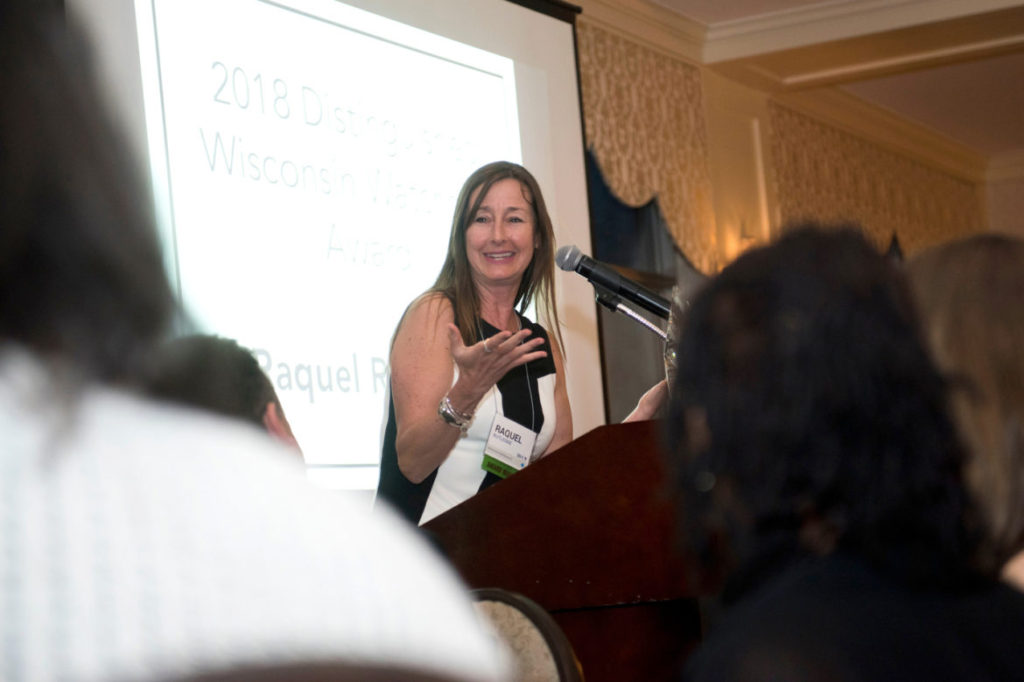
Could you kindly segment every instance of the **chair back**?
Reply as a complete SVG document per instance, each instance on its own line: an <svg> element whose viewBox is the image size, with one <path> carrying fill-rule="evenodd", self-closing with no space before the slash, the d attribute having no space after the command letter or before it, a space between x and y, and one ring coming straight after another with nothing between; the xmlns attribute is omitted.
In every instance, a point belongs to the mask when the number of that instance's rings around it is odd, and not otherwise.
<svg viewBox="0 0 1024 682"><path fill-rule="evenodd" d="M470 595L478 611L491 625L512 654L514 670L512 679L516 682L583 682L582 670L567 637L549 613L534 601L518 593L499 588L481 588L470 591Z"/></svg>

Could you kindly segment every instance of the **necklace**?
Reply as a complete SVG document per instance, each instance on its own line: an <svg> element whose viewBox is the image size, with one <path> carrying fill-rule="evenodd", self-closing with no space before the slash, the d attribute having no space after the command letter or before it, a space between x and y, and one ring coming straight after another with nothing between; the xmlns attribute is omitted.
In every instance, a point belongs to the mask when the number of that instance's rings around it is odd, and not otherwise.
<svg viewBox="0 0 1024 682"><path fill-rule="evenodd" d="M536 402L530 376L528 364L522 365L524 371L527 391L530 405L530 430L536 432ZM502 413L498 406L498 394L499 390L496 383L491 389L492 397L496 414ZM516 322L516 329L513 334L522 329L522 320L518 314L513 311ZM479 321L483 318L478 317L477 324L478 338L483 339L485 335ZM532 453L531 462L536 455L536 453Z"/></svg>

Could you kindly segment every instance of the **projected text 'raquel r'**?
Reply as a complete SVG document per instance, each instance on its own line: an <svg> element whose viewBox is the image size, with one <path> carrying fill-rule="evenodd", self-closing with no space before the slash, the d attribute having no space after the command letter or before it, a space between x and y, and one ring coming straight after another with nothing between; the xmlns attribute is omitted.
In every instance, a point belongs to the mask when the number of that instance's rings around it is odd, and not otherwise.
<svg viewBox="0 0 1024 682"><path fill-rule="evenodd" d="M457 189L472 170L493 159L521 160L513 61L329 0L264 1L260 0L138 0L141 51L152 50L151 68L144 71L148 135L162 225L173 248L172 263L186 309L203 330L228 336L258 350L310 463L348 461L354 464L377 464L389 338L406 304L432 283L444 254Z"/></svg>

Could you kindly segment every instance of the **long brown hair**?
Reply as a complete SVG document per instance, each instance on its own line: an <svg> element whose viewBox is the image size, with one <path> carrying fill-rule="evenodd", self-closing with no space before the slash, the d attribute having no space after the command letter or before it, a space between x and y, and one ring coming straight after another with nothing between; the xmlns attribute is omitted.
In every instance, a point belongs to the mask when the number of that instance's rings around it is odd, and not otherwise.
<svg viewBox="0 0 1024 682"><path fill-rule="evenodd" d="M535 239L537 244L532 260L523 274L514 303L520 314L536 299L539 315L543 315L559 346L563 348L559 320L555 303L554 262L554 241L553 226L539 185L530 172L520 165L500 160L481 167L469 176L459 193L453 218L446 257L436 281L429 291L443 294L451 301L454 309L455 323L467 345L478 341L479 332L476 321L480 311L479 297L473 282L466 250L466 231L490 188L499 181L511 178L519 182L533 210ZM477 189L476 199L471 202L473 194Z"/></svg>

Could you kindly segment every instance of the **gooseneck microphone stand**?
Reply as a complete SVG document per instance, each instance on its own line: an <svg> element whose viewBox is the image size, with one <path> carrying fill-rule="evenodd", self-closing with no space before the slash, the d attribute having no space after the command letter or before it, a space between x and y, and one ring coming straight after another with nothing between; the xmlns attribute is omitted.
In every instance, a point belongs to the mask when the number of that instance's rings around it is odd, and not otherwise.
<svg viewBox="0 0 1024 682"><path fill-rule="evenodd" d="M668 336L666 332L631 308L624 304L619 296L602 286L592 282L594 287L597 301L613 312L620 312L659 336L664 342L668 342Z"/></svg>

